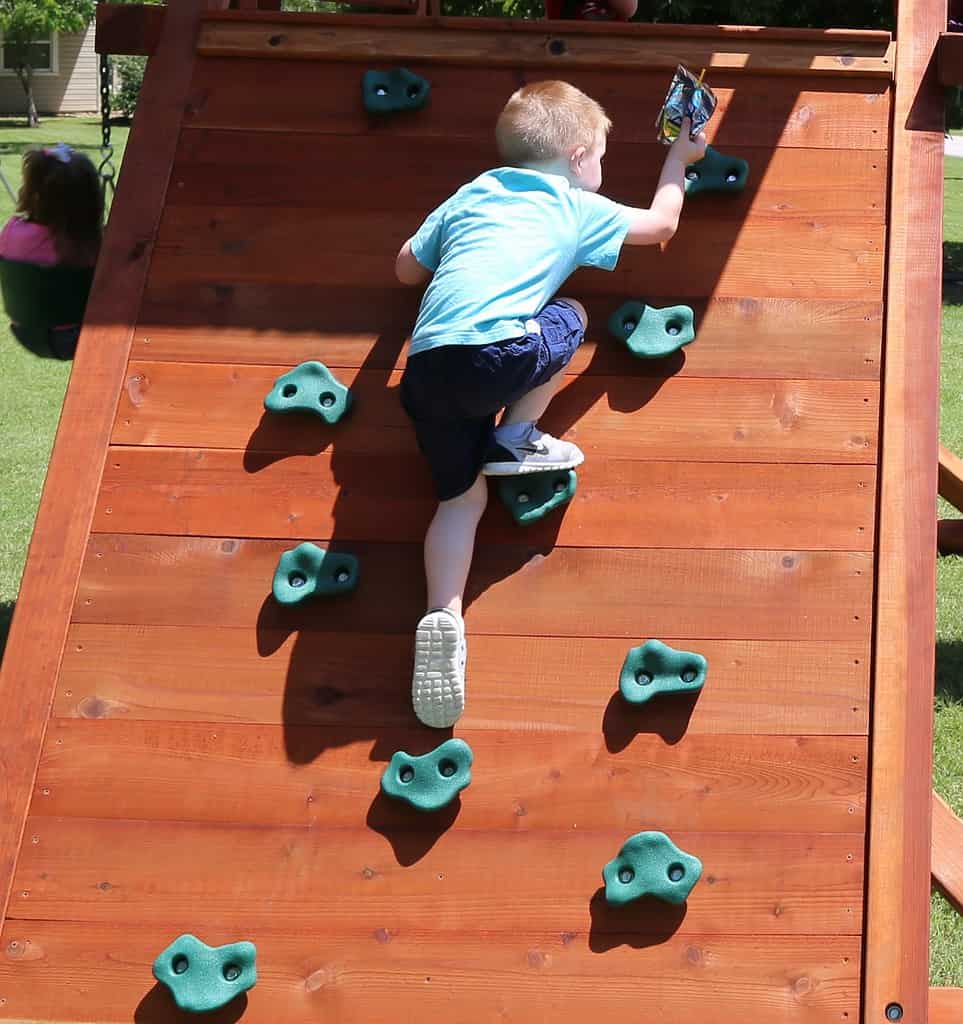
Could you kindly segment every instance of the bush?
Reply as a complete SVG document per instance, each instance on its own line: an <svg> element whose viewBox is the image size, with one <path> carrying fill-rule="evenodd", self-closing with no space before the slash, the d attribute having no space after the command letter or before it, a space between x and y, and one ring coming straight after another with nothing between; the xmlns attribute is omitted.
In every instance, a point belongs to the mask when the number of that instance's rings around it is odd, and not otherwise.
<svg viewBox="0 0 963 1024"><path fill-rule="evenodd" d="M112 102L112 108L121 112L125 118L130 119L133 115L141 89L147 58L140 56L119 56L114 59L117 78L117 83Z"/></svg>

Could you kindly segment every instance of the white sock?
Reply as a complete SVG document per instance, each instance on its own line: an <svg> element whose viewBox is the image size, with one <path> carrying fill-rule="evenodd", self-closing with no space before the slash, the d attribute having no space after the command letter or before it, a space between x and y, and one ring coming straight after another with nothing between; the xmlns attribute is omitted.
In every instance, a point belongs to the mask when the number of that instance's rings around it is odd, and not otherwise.
<svg viewBox="0 0 963 1024"><path fill-rule="evenodd" d="M534 427L534 421L523 422L497 426L494 433L495 440L499 443L517 444L526 438Z"/></svg>

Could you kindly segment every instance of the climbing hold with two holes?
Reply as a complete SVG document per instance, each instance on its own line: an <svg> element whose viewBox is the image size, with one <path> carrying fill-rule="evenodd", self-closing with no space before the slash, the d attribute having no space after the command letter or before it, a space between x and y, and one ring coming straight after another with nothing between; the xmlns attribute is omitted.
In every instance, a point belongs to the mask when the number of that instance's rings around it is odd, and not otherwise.
<svg viewBox="0 0 963 1024"><path fill-rule="evenodd" d="M373 114L387 114L420 109L427 101L430 91L429 81L399 66L388 71L369 70L364 73L362 81L362 91L365 110Z"/></svg>
<svg viewBox="0 0 963 1024"><path fill-rule="evenodd" d="M339 382L325 365L314 360L300 364L276 380L271 391L264 400L265 410L281 413L304 412L316 414L331 426L336 423L349 411L351 404L351 394L348 388Z"/></svg>
<svg viewBox="0 0 963 1024"><path fill-rule="evenodd" d="M662 832L648 831L635 834L624 843L617 857L604 866L605 898L610 905L622 905L649 894L674 905L683 903L702 874L702 865L699 859L681 850Z"/></svg>
<svg viewBox="0 0 963 1024"><path fill-rule="evenodd" d="M620 676L619 688L624 699L631 704L643 704L656 695L693 692L701 689L705 682L707 671L707 661L702 655L677 650L658 640L648 640L644 645L630 649L624 661Z"/></svg>
<svg viewBox="0 0 963 1024"><path fill-rule="evenodd" d="M640 300L629 300L622 305L609 317L608 326L611 335L626 344L632 354L639 358L652 359L665 357L691 343L695 338L694 314L691 308L681 305L658 309Z"/></svg>
<svg viewBox="0 0 963 1024"><path fill-rule="evenodd" d="M443 808L471 783L472 750L464 740L449 739L430 752L416 757L401 751L394 753L382 776L381 787L383 792L390 797L406 802L416 810L429 812Z"/></svg>
<svg viewBox="0 0 963 1024"><path fill-rule="evenodd" d="M529 525L538 521L554 509L571 501L577 486L577 476L574 470L563 470L556 472L543 472L498 478L498 491L500 499L519 525Z"/></svg>
<svg viewBox="0 0 963 1024"><path fill-rule="evenodd" d="M207 1012L220 1008L255 985L257 979L256 964L256 949L253 943L244 941L212 948L191 934L184 934L175 939L156 959L153 966L154 977L168 987L178 1008L193 1013Z"/></svg>
<svg viewBox="0 0 963 1024"><path fill-rule="evenodd" d="M304 542L296 548L285 551L280 558L274 577L272 589L275 599L282 605L294 605L314 596L334 596L355 590L359 579L359 565L356 556L341 552L329 552L309 542Z"/></svg>
<svg viewBox="0 0 963 1024"><path fill-rule="evenodd" d="M748 162L740 158L727 156L707 145L704 157L685 169L685 191L687 196L710 192L717 193L737 193L742 191L747 183L749 170Z"/></svg>

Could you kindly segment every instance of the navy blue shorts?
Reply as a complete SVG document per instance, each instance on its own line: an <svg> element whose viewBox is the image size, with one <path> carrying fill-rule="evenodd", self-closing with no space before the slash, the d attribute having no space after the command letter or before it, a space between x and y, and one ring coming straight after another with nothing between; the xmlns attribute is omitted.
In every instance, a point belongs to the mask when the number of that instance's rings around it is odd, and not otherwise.
<svg viewBox="0 0 963 1024"><path fill-rule="evenodd" d="M465 493L478 477L492 440L497 414L552 377L569 363L584 337L584 329L576 309L561 301L551 302L535 318L541 331L487 345L444 345L409 357L401 384L401 401L415 428L419 448L428 460L438 497L443 502Z"/></svg>

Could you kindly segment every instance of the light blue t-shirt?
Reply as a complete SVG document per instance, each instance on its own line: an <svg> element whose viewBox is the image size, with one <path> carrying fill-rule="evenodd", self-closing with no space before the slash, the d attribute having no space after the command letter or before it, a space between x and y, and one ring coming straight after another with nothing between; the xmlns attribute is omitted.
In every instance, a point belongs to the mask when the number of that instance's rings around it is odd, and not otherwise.
<svg viewBox="0 0 963 1024"><path fill-rule="evenodd" d="M525 322L536 315L556 294L562 283L581 265L613 270L631 221L631 209L598 194L572 187L564 177L528 169L504 167L486 172L464 186L430 214L412 239L411 248L417 261L434 274L424 296L412 335L411 355L443 345L491 343L525 335Z"/></svg>

